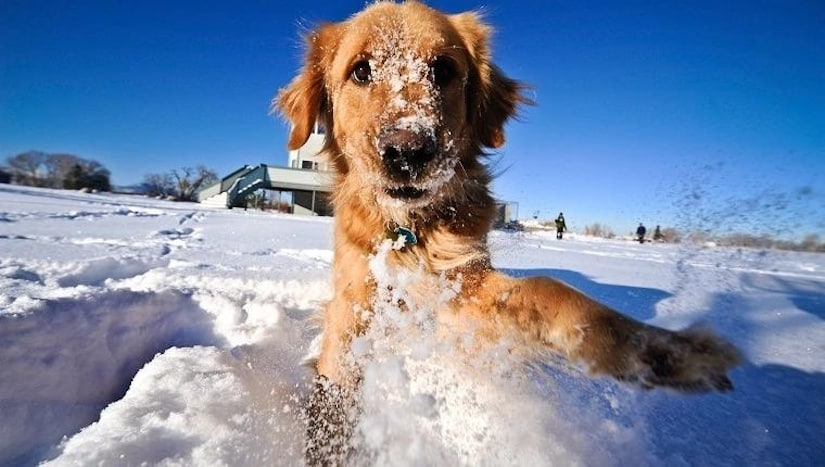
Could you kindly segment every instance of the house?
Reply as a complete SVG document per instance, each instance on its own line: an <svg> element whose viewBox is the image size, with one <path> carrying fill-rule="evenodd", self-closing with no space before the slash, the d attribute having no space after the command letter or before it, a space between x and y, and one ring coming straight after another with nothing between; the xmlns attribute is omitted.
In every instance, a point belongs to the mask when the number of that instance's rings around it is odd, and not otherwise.
<svg viewBox="0 0 825 467"><path fill-rule="evenodd" d="M306 144L296 150L289 152L287 167L262 164L255 166L244 166L234 171L213 184L201 189L196 196L199 203L230 208L237 207L245 207L249 196L261 189L290 193L290 213L307 215L332 215L332 209L329 201L332 189L332 173L329 166L320 155L324 140L324 132L322 127L317 125Z"/></svg>
<svg viewBox="0 0 825 467"><path fill-rule="evenodd" d="M306 143L299 149L289 151L288 158L288 167L293 168L311 170L331 171L332 167L320 154L323 148L325 141L325 130L322 125L316 124Z"/></svg>

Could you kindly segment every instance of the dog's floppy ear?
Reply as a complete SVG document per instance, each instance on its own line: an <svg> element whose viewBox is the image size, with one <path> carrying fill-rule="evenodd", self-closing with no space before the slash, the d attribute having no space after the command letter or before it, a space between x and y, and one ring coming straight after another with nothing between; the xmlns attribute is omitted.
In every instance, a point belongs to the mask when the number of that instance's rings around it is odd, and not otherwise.
<svg viewBox="0 0 825 467"><path fill-rule="evenodd" d="M323 124L328 125L327 118L330 111L324 72L328 67L332 59L339 34L339 26L335 24L324 24L306 37L307 47L304 64L300 72L287 87L280 90L277 97L273 101L273 111L276 107L285 118L291 122L292 128L288 144L288 149L293 150L300 148L308 139L317 120L321 119Z"/></svg>
<svg viewBox="0 0 825 467"><path fill-rule="evenodd" d="M507 120L516 116L519 104L533 104L523 93L526 87L522 84L507 77L492 61L489 45L489 39L492 31L490 27L481 21L478 14L470 12L451 16L450 20L462 39L470 59L470 67L468 79L468 115L472 127L476 133L476 141L482 146L497 148L504 144L504 125Z"/></svg>

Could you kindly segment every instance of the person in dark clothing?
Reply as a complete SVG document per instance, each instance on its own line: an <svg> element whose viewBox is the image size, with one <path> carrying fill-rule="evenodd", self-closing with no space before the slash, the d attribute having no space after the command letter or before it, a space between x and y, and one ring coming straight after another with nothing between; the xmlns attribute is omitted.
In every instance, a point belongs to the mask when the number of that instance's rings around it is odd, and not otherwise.
<svg viewBox="0 0 825 467"><path fill-rule="evenodd" d="M664 237L662 233L659 225L657 225L654 231L653 238L654 241L663 241Z"/></svg>
<svg viewBox="0 0 825 467"><path fill-rule="evenodd" d="M558 239L562 239L563 235L563 232L567 230L565 221L564 216L562 212L560 212L558 217L555 220L555 224L557 232L556 237Z"/></svg>
<svg viewBox="0 0 825 467"><path fill-rule="evenodd" d="M644 243L645 239L644 240L646 233L646 229L642 223L640 223L636 231L637 239L640 243Z"/></svg>

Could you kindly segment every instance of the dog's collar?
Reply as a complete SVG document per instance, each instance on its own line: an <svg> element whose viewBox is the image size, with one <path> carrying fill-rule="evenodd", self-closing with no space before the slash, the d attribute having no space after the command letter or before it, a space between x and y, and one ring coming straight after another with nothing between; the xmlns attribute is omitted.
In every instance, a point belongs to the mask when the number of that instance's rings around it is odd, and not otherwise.
<svg viewBox="0 0 825 467"><path fill-rule="evenodd" d="M393 222L386 227L385 231L386 237L396 243L401 238L404 240L401 249L414 245L418 243L418 239L412 229L402 226L400 226Z"/></svg>

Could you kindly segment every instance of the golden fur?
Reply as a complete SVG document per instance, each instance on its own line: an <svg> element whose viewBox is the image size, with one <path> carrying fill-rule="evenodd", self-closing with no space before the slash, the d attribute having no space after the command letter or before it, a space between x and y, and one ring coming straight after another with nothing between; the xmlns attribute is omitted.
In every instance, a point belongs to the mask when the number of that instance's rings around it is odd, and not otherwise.
<svg viewBox="0 0 825 467"><path fill-rule="evenodd" d="M413 0L404 3L378 2L344 22L322 25L308 36L305 62L298 76L277 97L274 104L293 125L288 145L295 150L304 144L317 120L327 129L324 152L335 167L334 210L334 296L323 313L323 338L317 373L344 387L356 387L358 371L345 363L351 340L370 325L359 311L372 309L376 283L370 275L368 259L395 226L406 226L417 235L418 243L389 251L387 262L391 268L421 268L427 276L452 278L461 284L459 294L440 312L447 321L472 323L477 333L491 339L513 336L524 355L538 355L548 349L586 366L593 374L605 374L646 387L664 386L691 391L732 389L725 372L741 360L734 347L705 330L673 332L649 326L617 313L564 284L548 277L515 279L493 270L485 240L496 209L488 187L492 178L483 162L483 149L500 147L504 142L504 123L515 115L519 105L529 103L521 84L505 76L492 62L488 41L491 31L474 12L448 16ZM419 294L433 293L425 283L419 286Z"/></svg>

